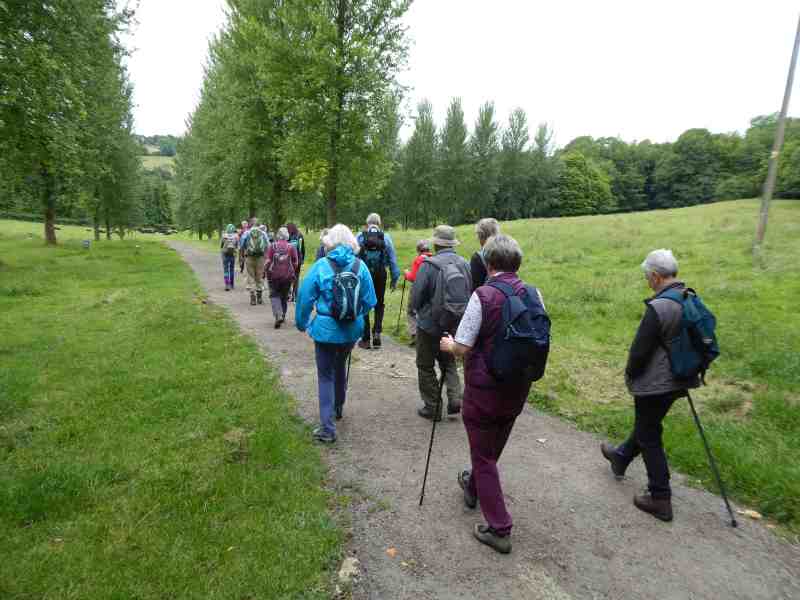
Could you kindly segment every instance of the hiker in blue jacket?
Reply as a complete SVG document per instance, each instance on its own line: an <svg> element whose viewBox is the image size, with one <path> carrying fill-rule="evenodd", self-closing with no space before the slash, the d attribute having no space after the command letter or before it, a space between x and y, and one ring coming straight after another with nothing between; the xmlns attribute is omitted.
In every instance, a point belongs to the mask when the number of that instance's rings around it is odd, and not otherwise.
<svg viewBox="0 0 800 600"><path fill-rule="evenodd" d="M320 426L314 430L314 440L331 444L336 441L336 428L334 418L341 419L346 396L346 363L352 348L363 332L364 317L377 303L373 282L366 264L359 260L357 274L360 281L357 308L357 317L351 321L338 320L332 316L334 297L333 287L337 272L332 263L342 272L353 269L359 247L355 237L350 229L344 225L339 224L330 229L324 241L325 246L330 249L326 256L316 261L301 283L296 302L295 322L299 331L308 331L315 344L320 410ZM311 319L312 309L316 309L316 315Z"/></svg>

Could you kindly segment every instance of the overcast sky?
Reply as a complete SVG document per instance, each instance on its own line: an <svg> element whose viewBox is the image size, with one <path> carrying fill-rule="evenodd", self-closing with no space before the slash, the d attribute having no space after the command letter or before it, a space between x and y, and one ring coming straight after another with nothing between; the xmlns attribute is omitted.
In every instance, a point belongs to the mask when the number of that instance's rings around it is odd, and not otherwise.
<svg viewBox="0 0 800 600"><path fill-rule="evenodd" d="M493 99L498 120L505 124L509 112L518 105L526 111L532 127L545 120L554 127L559 146L580 135L619 136L626 140L672 141L687 128L704 127L716 132L746 130L750 117L779 110L800 6L796 0L745 1L677 0L670 2L562 0L553 3L517 0L416 0L406 18L412 43L408 69L399 79L411 88L407 106L412 110L422 97L432 101L439 125L443 123L448 102L460 95L471 130L480 104ZM186 118L197 103L209 38L224 24L223 0L141 0L130 68L135 87L136 131L145 134L184 132ZM800 114L799 76L795 81L793 115Z"/></svg>

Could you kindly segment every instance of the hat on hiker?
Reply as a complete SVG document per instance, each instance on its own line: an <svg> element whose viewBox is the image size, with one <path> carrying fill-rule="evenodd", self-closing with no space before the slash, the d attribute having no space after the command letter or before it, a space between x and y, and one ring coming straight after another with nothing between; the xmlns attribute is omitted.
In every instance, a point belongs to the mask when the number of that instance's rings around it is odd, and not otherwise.
<svg viewBox="0 0 800 600"><path fill-rule="evenodd" d="M445 247L454 247L460 244L456 237L454 228L448 225L439 225L434 229L433 236L431 241L434 246Z"/></svg>
<svg viewBox="0 0 800 600"><path fill-rule="evenodd" d="M231 234L235 233L236 229L234 225L232 224L228 224L226 228L226 232L229 234Z"/></svg>

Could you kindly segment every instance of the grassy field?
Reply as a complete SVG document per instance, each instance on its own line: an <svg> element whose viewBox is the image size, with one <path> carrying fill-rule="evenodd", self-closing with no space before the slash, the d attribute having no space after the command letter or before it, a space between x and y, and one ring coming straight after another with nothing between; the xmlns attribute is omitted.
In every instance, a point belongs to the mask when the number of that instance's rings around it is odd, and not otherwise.
<svg viewBox="0 0 800 600"><path fill-rule="evenodd" d="M328 512L333 499L322 488L323 471L318 450L311 445L307 429L298 419L252 340L241 335L222 311L205 303L193 275L173 252L153 242L99 242L88 251L79 247L84 228L63 227L58 249L44 248L40 225L0 223L0 507L0 598L329 598L329 570L340 553L341 534Z"/></svg>
<svg viewBox="0 0 800 600"><path fill-rule="evenodd" d="M800 313L795 309L800 293L800 202L782 201L773 203L766 246L760 261L753 262L751 248L758 207L756 201L736 201L684 209L610 216L518 221L503 224L503 231L517 238L524 250L523 278L541 288L553 322L553 344L547 374L535 387L531 401L536 406L572 420L582 428L607 435L614 441L622 441L632 425L632 402L624 387L623 372L628 348L645 307L641 301L650 294L639 266L650 249L671 247L681 264L681 278L696 288L717 316L722 354L708 376L709 385L693 394L732 495L796 531L800 530ZM713 490L712 476L686 403L681 401L667 418L665 441L672 465ZM430 231L393 232L403 267L411 264L417 238L430 236ZM459 227L460 251L466 258L479 247L472 227ZM387 330L395 329L401 294L388 294Z"/></svg>
<svg viewBox="0 0 800 600"><path fill-rule="evenodd" d="M155 155L141 157L144 168L150 170L162 167L174 171L175 157Z"/></svg>

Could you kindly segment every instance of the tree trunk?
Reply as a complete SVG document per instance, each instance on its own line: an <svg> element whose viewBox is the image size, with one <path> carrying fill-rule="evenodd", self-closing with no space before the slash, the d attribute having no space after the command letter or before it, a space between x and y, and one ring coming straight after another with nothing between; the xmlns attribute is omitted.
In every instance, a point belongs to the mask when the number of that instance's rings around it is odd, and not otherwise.
<svg viewBox="0 0 800 600"><path fill-rule="evenodd" d="M284 200L283 196L284 192L283 178L277 173L273 178L273 193L271 217L272 223L272 230L277 232L277 229L285 224L286 220Z"/></svg>
<svg viewBox="0 0 800 600"><path fill-rule="evenodd" d="M100 210L98 206L95 210L93 219L94 239L96 242L100 242L100 216L99 214Z"/></svg>
<svg viewBox="0 0 800 600"><path fill-rule="evenodd" d="M105 213L106 239L110 241L112 237L111 225L110 216L107 209Z"/></svg>
<svg viewBox="0 0 800 600"><path fill-rule="evenodd" d="M55 197L52 179L45 166L41 172L44 188L44 195L43 199L44 205L44 230L46 243L49 245L57 245L55 225Z"/></svg>

